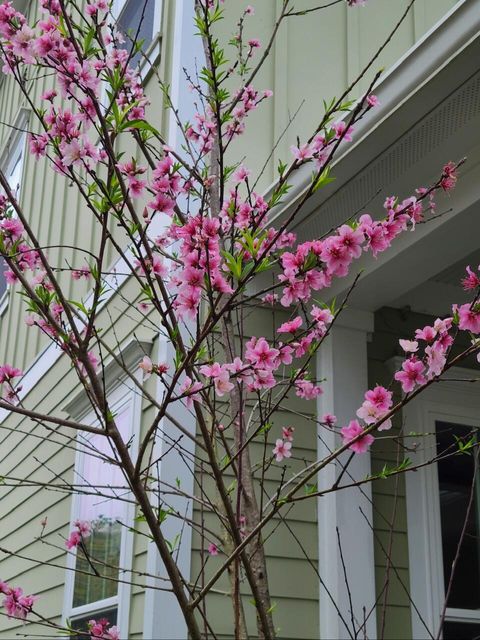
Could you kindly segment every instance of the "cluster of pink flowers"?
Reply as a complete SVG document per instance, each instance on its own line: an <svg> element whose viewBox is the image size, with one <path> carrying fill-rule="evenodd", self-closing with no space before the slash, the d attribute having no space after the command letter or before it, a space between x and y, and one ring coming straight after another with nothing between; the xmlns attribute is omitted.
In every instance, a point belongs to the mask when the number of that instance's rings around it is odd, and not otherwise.
<svg viewBox="0 0 480 640"><path fill-rule="evenodd" d="M182 226L175 224L171 226L171 235L181 241L180 248L182 264L177 266L172 275L171 284L177 289L177 295L174 306L180 318L195 319L207 278L212 290L222 293L231 293L232 289L228 283L222 271L222 262L220 252L219 232L220 224L219 219L205 218L198 215L192 217Z"/></svg>
<svg viewBox="0 0 480 640"><path fill-rule="evenodd" d="M163 375L168 371L169 367L166 363L153 364L152 360L148 356L144 356L138 367L144 372L144 380L148 379L152 373L156 373L158 375Z"/></svg>
<svg viewBox="0 0 480 640"><path fill-rule="evenodd" d="M211 365L204 365L200 368L200 372L205 376L213 380L216 393L220 397L228 393L235 386L230 381L230 372L231 366L227 365L222 365L218 363L214 363Z"/></svg>
<svg viewBox="0 0 480 640"><path fill-rule="evenodd" d="M7 364L0 366L0 385L4 385L3 392L3 398L8 402L14 403L18 401L18 394L21 390L23 386L14 383L15 378L23 376L23 373L20 369Z"/></svg>
<svg viewBox="0 0 480 640"><path fill-rule="evenodd" d="M368 214L362 215L357 223L341 225L334 234L322 240L308 241L297 246L295 253L285 251L280 258L283 271L279 278L285 285L280 303L287 307L294 303L308 301L313 292L330 286L334 277L344 277L348 274L352 262L360 257L363 251L370 251L374 257L389 248L395 237L423 218L422 202L413 196L399 203L392 197L387 198L384 205L387 212L386 218L376 221Z"/></svg>
<svg viewBox="0 0 480 640"><path fill-rule="evenodd" d="M35 272L40 267L40 260L38 252L30 247L23 239L24 229L23 225L18 219L10 217L5 217L0 220L0 249L4 254L9 255L11 259L22 273L29 271ZM18 280L17 276L11 268L4 271L4 276L8 284L12 285Z"/></svg>
<svg viewBox="0 0 480 640"><path fill-rule="evenodd" d="M22 620L26 620L27 615L32 612L34 603L38 600L38 596L30 595L24 595L21 587L12 587L7 583L0 580L0 592L5 596L2 602L2 606L4 607L9 618L16 618Z"/></svg>
<svg viewBox="0 0 480 640"><path fill-rule="evenodd" d="M65 542L65 546L70 550L70 549L78 547L84 540L90 536L92 529L90 522L86 521L76 520L74 524L75 529L70 532L69 536Z"/></svg>
<svg viewBox="0 0 480 640"><path fill-rule="evenodd" d="M378 384L375 388L366 392L364 397L365 399L362 405L357 411L357 416L364 422L367 427L376 423L386 416L392 407L392 393ZM370 445L374 442L374 436L369 433L365 433L365 427L360 424L358 420L352 420L349 424L341 429L341 433L344 445L350 443L349 448L356 453L365 453ZM380 430L386 430L391 428L391 420L387 419L377 428Z"/></svg>
<svg viewBox="0 0 480 640"><path fill-rule="evenodd" d="M480 332L480 305L475 303L466 303L462 305L453 305L451 317L437 318L433 323L415 331L414 340L400 339L399 343L406 356L400 368L394 375L394 379L399 382L404 393L409 394L442 374L447 364L447 357L454 340L452 330L457 329L468 332L474 336L472 343L480 352L480 342L477 337ZM391 425L391 418L383 420L392 409L392 392L381 386L377 386L366 392L364 402L357 412L357 416L364 422L367 427L382 422L378 427L379 431L389 429ZM348 447L357 453L365 452L375 439L370 433L362 436L364 429L356 419L341 429L344 445L358 438ZM477 289L480 285L475 273L467 266L467 276L462 284L466 290ZM480 362L480 353L476 355Z"/></svg>
<svg viewBox="0 0 480 640"><path fill-rule="evenodd" d="M357 454L364 453L368 450L369 446L374 442L374 436L368 433L365 433L365 429L361 426L357 420L352 420L349 424L341 429L341 432L344 444L347 444L351 442L349 448Z"/></svg>
<svg viewBox="0 0 480 640"><path fill-rule="evenodd" d="M370 425L375 423L383 418L390 410L392 406L392 392L388 391L382 386L377 385L373 390L368 390L365 394L365 398L364 402L357 412L357 416L365 422L365 424ZM379 430L386 430L391 428L391 419L385 421L380 425Z"/></svg>
<svg viewBox="0 0 480 640"><path fill-rule="evenodd" d="M58 2L44 1L42 5L45 15L32 29L28 26L24 15L14 9L9 1L0 5L0 33L4 55L3 73L11 73L20 64L46 67L53 70L63 98L74 98L78 109L76 113L53 105L58 93L54 90L48 90L41 98L51 105L44 115L45 133L31 136L30 143L31 152L37 157L45 156L49 145L58 157L53 163L54 169L64 174L70 167L80 165L88 167L106 158L106 153L96 148L87 136L88 129L97 120L97 113L93 98L99 100L103 80L108 82L111 74L122 73L122 85L115 95L115 100L119 108L126 109L126 120L136 120L144 117L147 100L144 94L141 79L136 71L127 66L129 55L128 50L118 47L108 48L103 59L85 56L80 59L73 43L64 35L61 17L61 7ZM104 0L97 0L87 5L87 14L94 18L99 29L103 29L103 40L108 46L112 41L112 36L106 25L96 21L99 11L108 12L108 3Z"/></svg>
<svg viewBox="0 0 480 640"><path fill-rule="evenodd" d="M105 619L95 620L93 619L88 622L88 630L90 634L90 639L115 640L120 640L120 632L117 626L110 626L109 620Z"/></svg>
<svg viewBox="0 0 480 640"><path fill-rule="evenodd" d="M176 200L180 194L184 192L187 188L179 173L175 168L173 160L168 148L164 147L165 155L163 159L157 163L152 175L153 179L149 189L153 194L155 198L147 205L156 212L162 212L170 216L173 216Z"/></svg>
<svg viewBox="0 0 480 640"><path fill-rule="evenodd" d="M228 123L223 134L224 140L224 144L229 144L232 139L242 134L245 129L245 119L252 111L256 109L263 100L270 98L273 94L272 90L257 91L254 87L249 85L240 90L235 96L238 102L232 111L232 118Z"/></svg>

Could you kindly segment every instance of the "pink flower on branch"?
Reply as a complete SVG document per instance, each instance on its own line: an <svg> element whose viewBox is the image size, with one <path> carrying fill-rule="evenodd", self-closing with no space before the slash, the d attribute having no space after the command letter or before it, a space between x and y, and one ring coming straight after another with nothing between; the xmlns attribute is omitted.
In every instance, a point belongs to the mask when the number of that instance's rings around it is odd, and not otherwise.
<svg viewBox="0 0 480 640"><path fill-rule="evenodd" d="M277 462L282 462L286 458L290 458L292 454L291 451L292 446L292 442L288 441L284 441L283 439L277 439L275 446L273 450L273 453Z"/></svg>
<svg viewBox="0 0 480 640"><path fill-rule="evenodd" d="M426 379L422 373L425 369L425 366L422 361L416 358L416 356L412 356L402 363L402 370L395 373L394 378L401 383L403 392L408 393L412 391L415 387L426 383Z"/></svg>
<svg viewBox="0 0 480 640"><path fill-rule="evenodd" d="M74 523L74 530L71 531L66 541L65 542L65 546L70 550L79 546L84 540L90 536L92 530L90 522L86 521L76 520Z"/></svg>
<svg viewBox="0 0 480 640"><path fill-rule="evenodd" d="M323 393L321 387L316 385L312 382L304 379L300 379L295 382L296 391L296 395L307 400L312 400Z"/></svg>
<svg viewBox="0 0 480 640"><path fill-rule="evenodd" d="M342 428L341 431L344 445L351 443L349 448L356 453L365 453L374 441L374 437L370 434L364 434L364 430L357 420L351 420L349 425Z"/></svg>
<svg viewBox="0 0 480 640"><path fill-rule="evenodd" d="M0 581L0 592L5 596L1 605L5 608L7 617L14 618L24 621L26 620L28 614L32 612L34 603L38 600L38 596L30 595L23 595L23 589L19 587L12 587L5 582Z"/></svg>

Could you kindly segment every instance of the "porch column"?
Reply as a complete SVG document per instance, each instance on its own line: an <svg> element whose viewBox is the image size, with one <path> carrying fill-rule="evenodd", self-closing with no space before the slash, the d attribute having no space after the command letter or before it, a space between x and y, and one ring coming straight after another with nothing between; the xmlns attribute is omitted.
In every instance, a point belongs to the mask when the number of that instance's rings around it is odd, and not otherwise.
<svg viewBox="0 0 480 640"><path fill-rule="evenodd" d="M321 578L319 603L320 613L320 639L348 638L347 625L353 637L352 610L356 628L359 638L367 637L371 639L376 637L376 611L371 612L375 602L375 579L373 534L369 526L372 522L371 491L370 484L330 493L318 499L319 568ZM358 310L349 309L343 312L328 338L320 350L317 359L317 378L326 380L323 385L324 391L318 402L318 418L327 413L336 414L338 427L342 427L356 417L356 411L363 402L365 392L368 388L367 363L367 337L374 327L372 313ZM343 476L340 484L362 479L370 473L370 453L365 453L354 457ZM340 459L324 468L318 475L318 490L330 488L338 477L344 463L350 458L350 452L346 452ZM318 425L318 455L321 460L342 443L339 434ZM341 552L347 575L345 579L342 563ZM366 628L362 626L367 617Z"/></svg>

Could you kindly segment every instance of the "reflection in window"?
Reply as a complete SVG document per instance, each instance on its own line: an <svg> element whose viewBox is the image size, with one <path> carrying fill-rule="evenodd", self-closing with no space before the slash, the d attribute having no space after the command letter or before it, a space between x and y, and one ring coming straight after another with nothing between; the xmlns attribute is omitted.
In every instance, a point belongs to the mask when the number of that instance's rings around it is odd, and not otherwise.
<svg viewBox="0 0 480 640"><path fill-rule="evenodd" d="M448 621L444 623L443 632L443 640L480 640L480 624L461 622L454 622Z"/></svg>
<svg viewBox="0 0 480 640"><path fill-rule="evenodd" d="M83 539L76 552L72 608L72 619L76 621L75 610L81 607L78 613L83 616L86 607L90 613L85 618L87 622L93 618L105 617L103 609L107 608L116 614L116 606L118 598L119 570L123 563L122 552L122 538L126 530L127 513L126 502L120 499L125 495L125 480L118 465L104 461L103 457L112 458L112 450L107 438L98 434L88 438L88 447L83 447L76 468L76 477L78 482L85 486L85 491L100 492L102 496L81 494L77 496L74 520L87 521L90 525L90 533ZM116 414L117 425L124 438L128 441L130 410L128 405Z"/></svg>
<svg viewBox="0 0 480 640"><path fill-rule="evenodd" d="M15 198L19 198L22 178L24 157L25 139L25 134L21 133L13 142L7 152L5 157L0 166L10 187ZM7 289L7 283L4 274L8 267L4 259L0 255L0 300ZM0 186L0 194L4 194L3 190Z"/></svg>
<svg viewBox="0 0 480 640"><path fill-rule="evenodd" d="M117 625L117 608L107 609L109 610L97 611L95 614L97 618L107 620L110 626ZM73 620L71 626L76 630L88 632L88 624L92 618L91 614L85 616L76 618ZM88 633L84 634L78 634L74 636L74 640L91 640L91 635Z"/></svg>
<svg viewBox="0 0 480 640"><path fill-rule="evenodd" d="M125 0L119 12L117 20L117 26L119 30L125 37L125 43L121 46L130 52L133 45L133 39L137 42L142 42L141 50L144 54L148 49L153 40L154 35L156 31L155 26L155 6L156 0ZM138 51L132 58L130 62L131 66L136 66L141 62L142 56Z"/></svg>
<svg viewBox="0 0 480 640"><path fill-rule="evenodd" d="M479 491L477 487L474 507L470 511L463 540L454 574L451 581L451 571L467 513L474 477L474 464L473 453L447 456L438 462L438 480L439 484L442 545L445 594L451 584L449 599L447 604L449 609L466 610L466 617L470 618L472 610L478 610L478 624L475 619L470 622L448 620L447 608L447 621L444 626L444 640L459 638L465 640L480 637L480 584ZM438 453L452 453L458 450L457 438L465 442L475 436L476 430L469 426L437 421L436 425Z"/></svg>

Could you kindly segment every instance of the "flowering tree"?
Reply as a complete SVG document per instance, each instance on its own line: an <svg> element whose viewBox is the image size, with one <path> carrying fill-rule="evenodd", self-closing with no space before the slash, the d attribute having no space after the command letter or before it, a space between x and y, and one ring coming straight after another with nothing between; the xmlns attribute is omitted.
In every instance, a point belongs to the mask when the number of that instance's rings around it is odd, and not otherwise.
<svg viewBox="0 0 480 640"><path fill-rule="evenodd" d="M413 185L414 193L403 200L394 195L386 198L383 211L351 218L325 236L299 244L291 229L307 201L330 181L330 168L340 146L353 140L356 125L378 102L372 87L355 103L346 99L357 83L326 107L310 136L291 148L291 156L279 163L277 180L267 197L253 190L257 179L235 156L235 141L246 129L249 114L271 98L273 92L256 88L255 82L282 22L302 13L285 0L270 41L262 49L257 39L244 40L244 24L254 10L249 6L240 17L231 43L232 59L214 34L224 8L215 0L196 0L196 26L206 54L195 78L188 78L198 109L192 122L176 121L183 141L180 149L171 149L149 115L149 103L137 71L128 63L140 48L135 36L125 45L113 26L108 0L87 0L84 13L75 0L40 0L42 18L32 26L8 1L0 5L0 44L4 71L16 80L38 124L29 137L30 152L75 186L96 226L96 251L85 261L79 252L69 274L56 271L4 175L0 173L0 252L7 265L6 278L24 296L28 311L26 321L33 331L42 331L68 358L97 418L94 426L59 416L42 414L22 400L22 371L13 363L0 366L3 397L0 406L59 429L102 437L110 450L90 452L118 466L151 542L160 555L192 639L216 634L202 605L223 574L230 578L235 638L248 636L239 582L245 581L254 601L259 638L274 638L276 634L263 539L266 525L297 501L319 497L314 478L347 450L358 456L369 450L377 432L390 429L394 415L453 365L479 350L480 310L476 303L480 277L469 268L463 285L474 294L472 303L452 307L452 313L401 342L406 357L390 388L365 389L365 400L348 425L338 424L334 415L318 416L320 428L339 432L342 443L326 457L298 469L291 466L295 450L295 424L279 429L275 420L284 400L293 395L311 403L330 381L316 381L310 366L349 300L330 302L330 283L349 274L365 251L374 257L390 248L398 236L433 216L436 192L454 189L459 163L450 162L438 170L438 180L429 186ZM214 496L205 491L185 496L182 486L170 486L169 491L199 503L217 519L216 529L201 532L206 554L200 577L183 575L162 526L165 517L176 515L154 507L161 499L153 444L163 437L163 419L173 420L179 435L194 438L196 466L213 480ZM107 251L117 254L137 292L127 305L141 311L137 324L157 327L175 356L159 363L147 355L136 365L145 373L141 382L105 336L110 325L100 313L102 301L113 287ZM135 456L110 407L103 380L106 357L113 359L155 410L154 419L139 432ZM5 614L66 630L42 617L40 600L14 585L0 582ZM288 314L270 335L245 335L244 322L253 305L260 303ZM65 543L67 550L83 554L97 576L98 566L88 552L86 541L103 523L77 520ZM275 227L271 216L287 197L295 173L307 165L311 170L310 186ZM65 278L89 280L90 302L67 299ZM38 105L32 101L28 80L38 74L52 74L53 81ZM91 638L118 638L118 629L104 621L89 622ZM175 407L185 406L198 426L193 437L175 417ZM472 345L453 357L452 345L460 332L471 334ZM273 492L266 487L265 476L274 465L283 471ZM206 569L209 555L223 559L214 572ZM401 387L402 401L393 404L393 385ZM155 377L160 391L153 395L146 379ZM260 442L262 458L252 458L252 447ZM180 440L166 443L170 451L183 448ZM390 476L405 471L407 464L387 470ZM177 113L163 84L166 106ZM321 495L343 488L336 483ZM347 0L352 8L362 1Z"/></svg>

